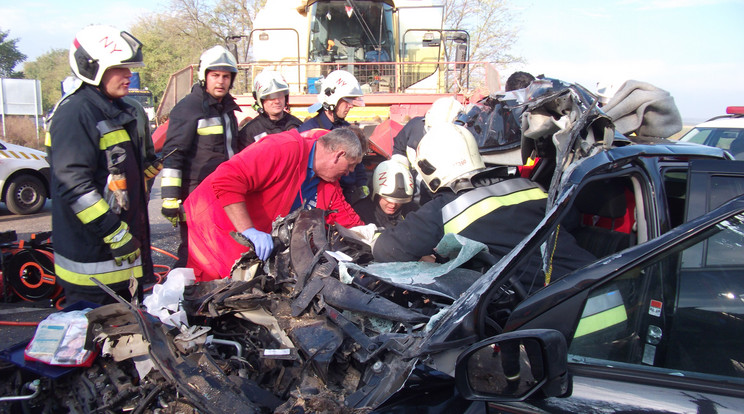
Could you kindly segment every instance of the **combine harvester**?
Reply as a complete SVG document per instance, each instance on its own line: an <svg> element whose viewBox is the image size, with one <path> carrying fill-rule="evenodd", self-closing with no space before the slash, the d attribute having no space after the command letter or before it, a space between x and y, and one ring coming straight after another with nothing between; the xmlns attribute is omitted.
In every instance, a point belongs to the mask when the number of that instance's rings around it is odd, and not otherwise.
<svg viewBox="0 0 744 414"><path fill-rule="evenodd" d="M233 41L247 38L247 51L238 49L235 44L228 45L237 57L250 56L249 61L239 63L239 80L244 90L235 87L232 92L241 108L238 119L257 116L253 108L252 79L264 69L274 70L283 74L291 89L289 100L292 114L303 120L310 115L306 109L315 102L320 79L335 69L350 71L359 81L364 91L365 106L352 110L346 120L360 125L371 140L373 150L386 158L391 154L393 136L409 118L425 114L432 102L443 96L454 96L463 103L474 102L488 93L487 89L500 90L498 74L488 62L469 62L469 35L465 30L444 29L444 6L441 1L411 0L286 0L269 2L256 16L253 31L231 37ZM158 110L158 119L162 119L182 97L189 93L198 65L192 65L172 75ZM162 146L165 134L163 128L155 133L156 147ZM472 79L477 79L483 90L470 83Z"/></svg>

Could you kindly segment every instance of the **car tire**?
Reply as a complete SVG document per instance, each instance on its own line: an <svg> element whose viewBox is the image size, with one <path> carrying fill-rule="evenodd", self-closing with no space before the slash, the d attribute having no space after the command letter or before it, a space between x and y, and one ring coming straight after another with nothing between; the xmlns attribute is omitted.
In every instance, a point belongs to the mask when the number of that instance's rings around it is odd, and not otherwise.
<svg viewBox="0 0 744 414"><path fill-rule="evenodd" d="M44 185L40 179L32 175L24 174L13 178L7 187L5 197L5 201L8 208L13 214L24 215L33 214L39 212L45 205L47 198L46 190Z"/></svg>

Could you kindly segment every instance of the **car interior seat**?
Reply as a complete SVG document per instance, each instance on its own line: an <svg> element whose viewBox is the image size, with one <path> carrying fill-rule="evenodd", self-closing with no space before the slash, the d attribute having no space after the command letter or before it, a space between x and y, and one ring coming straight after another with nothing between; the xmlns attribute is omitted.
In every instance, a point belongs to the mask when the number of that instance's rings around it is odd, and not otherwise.
<svg viewBox="0 0 744 414"><path fill-rule="evenodd" d="M619 180L598 180L590 183L582 189L575 202L575 207L580 215L580 224L572 233L581 247L600 258L624 249L634 244L635 200L632 192Z"/></svg>
<svg viewBox="0 0 744 414"><path fill-rule="evenodd" d="M729 148L729 152L738 160L744 159L744 131L740 131L737 138L732 141Z"/></svg>

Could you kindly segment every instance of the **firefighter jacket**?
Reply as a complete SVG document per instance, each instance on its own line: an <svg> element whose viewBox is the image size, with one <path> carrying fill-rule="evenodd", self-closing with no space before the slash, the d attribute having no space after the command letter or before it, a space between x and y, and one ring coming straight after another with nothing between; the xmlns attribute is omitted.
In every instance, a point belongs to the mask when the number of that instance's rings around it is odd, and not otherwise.
<svg viewBox="0 0 744 414"><path fill-rule="evenodd" d="M416 151L418 145L425 134L425 118L422 116L412 118L408 121L394 138L393 147L393 154L399 154L408 157L408 148L410 148L414 151Z"/></svg>
<svg viewBox="0 0 744 414"><path fill-rule="evenodd" d="M227 160L238 151L237 121L233 111L240 109L232 96L228 94L219 102L205 91L201 84L195 84L190 94L183 98L172 110L170 114L168 130L162 153L169 154L174 148L179 150L164 160L164 168L161 174L161 197L184 200L195 187L216 169L218 165Z"/></svg>
<svg viewBox="0 0 744 414"><path fill-rule="evenodd" d="M491 254L499 260L508 253L534 229L544 217L547 195L536 183L524 178L499 179L487 178L475 181L476 188L455 194L451 192L438 193L432 200L408 215L394 227L383 232L374 243L373 255L376 262L413 261L434 253L434 248L446 233L454 233L487 245ZM553 275L557 278L594 260L591 254L580 248L569 232L559 232L560 241L555 255ZM542 286L545 278L527 278L528 289ZM533 275L542 262L537 255L530 263L530 271L523 273Z"/></svg>
<svg viewBox="0 0 744 414"><path fill-rule="evenodd" d="M52 221L56 275L69 284L101 291L88 277L92 276L116 290L126 287L131 274L138 278L152 275L152 263L150 259L149 222L144 178L143 141L138 135L134 108L119 99L110 102L96 87L85 84L74 93L64 98L53 114L46 142L51 171ZM126 222L133 237L141 241L141 256L131 265L125 260L121 266L115 265L109 245L102 240L120 227L121 221ZM129 202L128 209L115 213L103 197L109 174L109 158L116 153L118 171L125 176Z"/></svg>
<svg viewBox="0 0 744 414"><path fill-rule="evenodd" d="M299 127L302 123L298 118L286 112L283 117L277 121L271 120L266 114L260 114L245 125L239 132L238 151L239 152L249 145L268 135L274 134L293 129Z"/></svg>
<svg viewBox="0 0 744 414"><path fill-rule="evenodd" d="M302 135L295 129L278 134L270 135L250 146L228 161L219 166L186 200L184 204L188 226L189 266L195 270L197 281L228 277L233 264L248 248L233 240L229 233L236 230L224 210L224 206L244 202L255 228L270 234L273 222L277 217L288 215L306 177L310 155L320 131ZM336 210L327 216L327 223L336 223L345 227L352 227L364 224L344 198L338 182L319 181L317 188L317 207L327 210Z"/></svg>

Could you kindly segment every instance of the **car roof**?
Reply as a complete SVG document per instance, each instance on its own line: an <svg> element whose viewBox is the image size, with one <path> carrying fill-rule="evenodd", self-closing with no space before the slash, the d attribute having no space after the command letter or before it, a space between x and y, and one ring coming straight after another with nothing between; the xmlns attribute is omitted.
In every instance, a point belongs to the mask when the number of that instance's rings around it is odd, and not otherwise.
<svg viewBox="0 0 744 414"><path fill-rule="evenodd" d="M700 124L696 125L695 128L740 128L744 129L744 117L729 117L715 118Z"/></svg>
<svg viewBox="0 0 744 414"><path fill-rule="evenodd" d="M603 166L627 162L632 159L642 157L698 157L720 159L727 159L725 151L719 148L695 144L672 142L673 143L651 145L637 144L614 148L604 151L582 160L580 164L572 171L568 181L577 184L581 182L586 174Z"/></svg>

